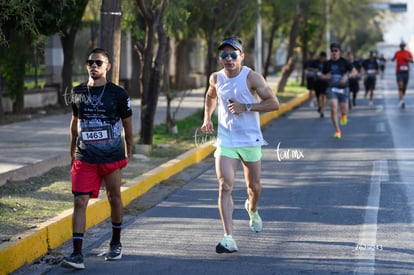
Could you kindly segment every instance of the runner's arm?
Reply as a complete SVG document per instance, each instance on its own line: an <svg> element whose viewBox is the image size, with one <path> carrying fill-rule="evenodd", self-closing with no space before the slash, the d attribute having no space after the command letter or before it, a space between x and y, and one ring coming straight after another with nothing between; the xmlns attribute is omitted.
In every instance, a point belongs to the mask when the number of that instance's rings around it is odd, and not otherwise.
<svg viewBox="0 0 414 275"><path fill-rule="evenodd" d="M261 100L261 102L257 103L251 104L251 110L249 111L266 112L275 111L279 109L279 103L278 99L273 91L262 75L252 70L247 77L247 81L248 85L251 90L255 91Z"/></svg>
<svg viewBox="0 0 414 275"><path fill-rule="evenodd" d="M122 119L122 124L123 124L125 140L126 148L126 153L129 160L133 159L132 158L133 152L132 153L133 145L133 139L132 120L132 116L129 116L129 117Z"/></svg>
<svg viewBox="0 0 414 275"><path fill-rule="evenodd" d="M211 120L212 115L216 107L217 101L217 93L216 89L217 75L218 74L214 73L210 76L209 81L209 87L207 91L205 96L204 113L203 125L201 127L202 132L205 133L212 133L214 132L214 128L213 124Z"/></svg>
<svg viewBox="0 0 414 275"><path fill-rule="evenodd" d="M77 116L72 115L70 125L70 152L71 164L72 164L75 158L76 145L78 134L77 123L78 125L78 120Z"/></svg>

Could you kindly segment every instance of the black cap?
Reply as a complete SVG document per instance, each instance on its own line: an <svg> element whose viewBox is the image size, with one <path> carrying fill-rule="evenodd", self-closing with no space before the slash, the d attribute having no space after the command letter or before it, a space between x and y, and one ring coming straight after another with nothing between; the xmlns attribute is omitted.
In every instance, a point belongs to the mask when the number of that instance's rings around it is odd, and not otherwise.
<svg viewBox="0 0 414 275"><path fill-rule="evenodd" d="M224 46L228 45L234 48L236 50L240 50L238 51L243 52L243 49L241 41L237 39L231 38L225 38L220 44L218 48L218 50L221 50Z"/></svg>
<svg viewBox="0 0 414 275"><path fill-rule="evenodd" d="M400 42L400 47L405 47L406 45L407 44L403 41Z"/></svg>
<svg viewBox="0 0 414 275"><path fill-rule="evenodd" d="M339 43L334 42L330 44L330 49L335 48L339 49L340 51L341 49L341 47Z"/></svg>

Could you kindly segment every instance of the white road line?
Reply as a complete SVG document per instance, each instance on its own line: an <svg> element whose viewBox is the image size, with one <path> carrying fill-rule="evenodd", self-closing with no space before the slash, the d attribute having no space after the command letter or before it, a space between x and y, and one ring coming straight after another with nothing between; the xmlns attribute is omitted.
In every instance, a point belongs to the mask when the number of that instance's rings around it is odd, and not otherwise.
<svg viewBox="0 0 414 275"><path fill-rule="evenodd" d="M381 182L389 180L388 168L388 164L387 160L377 160L373 162L373 168L371 174L370 187L368 196L367 205L364 217L364 222L359 237L358 248L364 247L366 249L357 249L357 261L354 274L375 274L375 262L376 248L380 246L377 242L376 238L377 236L377 226L378 212L380 204L381 186Z"/></svg>

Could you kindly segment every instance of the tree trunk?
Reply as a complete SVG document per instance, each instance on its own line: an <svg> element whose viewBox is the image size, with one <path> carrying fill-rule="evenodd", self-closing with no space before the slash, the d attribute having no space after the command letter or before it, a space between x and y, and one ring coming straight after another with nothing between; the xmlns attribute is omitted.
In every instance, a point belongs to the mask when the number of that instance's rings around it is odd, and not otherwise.
<svg viewBox="0 0 414 275"><path fill-rule="evenodd" d="M141 111L141 134L139 143L141 144L152 145L153 130L155 114L157 103L159 96L160 87L161 73L154 68L152 68L150 76L150 83L149 88L151 91L151 95L146 97L147 99L144 106Z"/></svg>
<svg viewBox="0 0 414 275"><path fill-rule="evenodd" d="M142 93L141 86L140 75L141 77L141 64L142 66L141 60L139 56L139 51L135 48L132 53L132 78L130 82L130 87L128 92L130 96L136 98L140 98ZM133 42L134 46L137 43Z"/></svg>
<svg viewBox="0 0 414 275"><path fill-rule="evenodd" d="M181 90L182 89L188 89L188 73L189 69L188 62L188 48L187 46L188 42L187 40L183 40L178 43L178 44L176 48L176 65L175 63L176 71L175 80L177 88Z"/></svg>
<svg viewBox="0 0 414 275"><path fill-rule="evenodd" d="M0 124L3 124L5 121L5 115L3 105L3 87L2 83L3 77L2 79L1 69L0 72Z"/></svg>
<svg viewBox="0 0 414 275"><path fill-rule="evenodd" d="M278 83L277 92L284 92L284 88L287 84L288 79L294 69L294 64L293 57L290 57L286 64L283 66L282 70L282 74L279 82Z"/></svg>
<svg viewBox="0 0 414 275"><path fill-rule="evenodd" d="M215 43L214 39L211 38L213 37L209 37L208 42L207 60L206 81L206 86L205 93L207 92L209 85L209 78L212 73L216 70L217 66L217 58L215 54L214 47Z"/></svg>
<svg viewBox="0 0 414 275"><path fill-rule="evenodd" d="M296 46L296 41L298 34L300 18L300 13L297 13L293 20L289 37L289 43L287 51L287 60L285 65L284 66L283 65L281 78L278 84L277 91L278 92L283 92L286 85L289 77L293 71L294 69L295 62L294 61L294 50Z"/></svg>
<svg viewBox="0 0 414 275"><path fill-rule="evenodd" d="M163 67L167 62L167 56L169 44L169 40L163 28L162 18L166 3L165 1L155 10L150 11L144 8L144 2L139 1L139 5L145 15L146 25L146 38L144 54L144 58L143 75L142 79L143 83L143 93L141 107L141 127L139 144L152 145L154 120L158 100L159 96L162 77ZM156 37L158 37L158 46L155 61L153 61Z"/></svg>
<svg viewBox="0 0 414 275"><path fill-rule="evenodd" d="M278 28L278 23L275 19L274 22L272 26L269 39L268 50L268 54L266 58L264 67L264 71L263 75L265 79L267 78L269 71L271 60L273 53L272 48L273 50L273 43L276 32Z"/></svg>
<svg viewBox="0 0 414 275"><path fill-rule="evenodd" d="M15 74L15 79L13 80L16 84L13 86L16 88L13 95L14 99L13 110L15 113L19 113L23 112L24 108L24 80L25 74L24 69L28 59L25 53L30 51L30 45L28 41L23 37L19 37L20 41L16 43L17 51L18 52L14 52L15 56L14 57L14 61L11 65L14 69L15 72L19 72L20 69L23 74Z"/></svg>
<svg viewBox="0 0 414 275"><path fill-rule="evenodd" d="M154 81L154 76L155 72L152 66L153 58L154 54L155 40L154 22L147 22L146 33L146 37L145 48L143 58L142 83L143 91L141 101L141 124L139 144L152 145L153 127L154 112L150 109L154 108L154 102L153 97L156 96L158 100L157 90L152 90L152 85Z"/></svg>
<svg viewBox="0 0 414 275"><path fill-rule="evenodd" d="M163 85L165 93L166 99L167 97L166 118L166 123L168 132L173 133L177 133L176 131L177 129L171 109L171 103L175 96L174 97L174 92L171 91L170 79L169 66L166 64L164 64L163 69ZM166 56L166 60L170 60L171 56L171 52L170 45L167 49ZM168 37L167 40L169 41Z"/></svg>
<svg viewBox="0 0 414 275"><path fill-rule="evenodd" d="M58 105L63 106L69 104L70 100L70 94L72 87L73 64L74 54L74 45L77 31L77 27L76 29L71 28L68 33L61 35L61 42L63 50L64 59L63 60L63 65L61 75L62 79L62 83L60 89L58 89Z"/></svg>
<svg viewBox="0 0 414 275"><path fill-rule="evenodd" d="M309 53L308 44L309 40L309 36L307 31L306 31L308 27L307 17L307 13L305 13L303 23L303 28L305 31L304 30L303 35L302 48L301 46L302 52L302 58L301 77L301 81L300 85L303 86L305 86L305 81L306 79L305 72L304 68L308 59Z"/></svg>

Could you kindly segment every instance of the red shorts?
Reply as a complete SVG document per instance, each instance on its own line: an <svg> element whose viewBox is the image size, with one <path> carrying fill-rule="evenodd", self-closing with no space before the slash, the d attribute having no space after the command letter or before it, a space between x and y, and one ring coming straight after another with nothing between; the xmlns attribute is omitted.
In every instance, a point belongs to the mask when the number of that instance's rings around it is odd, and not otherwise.
<svg viewBox="0 0 414 275"><path fill-rule="evenodd" d="M101 187L103 177L110 174L116 170L124 168L127 164L128 160L124 159L116 162L101 164L94 164L85 162L78 160L74 160L71 171L72 183L72 194L90 194L90 198L97 198Z"/></svg>

